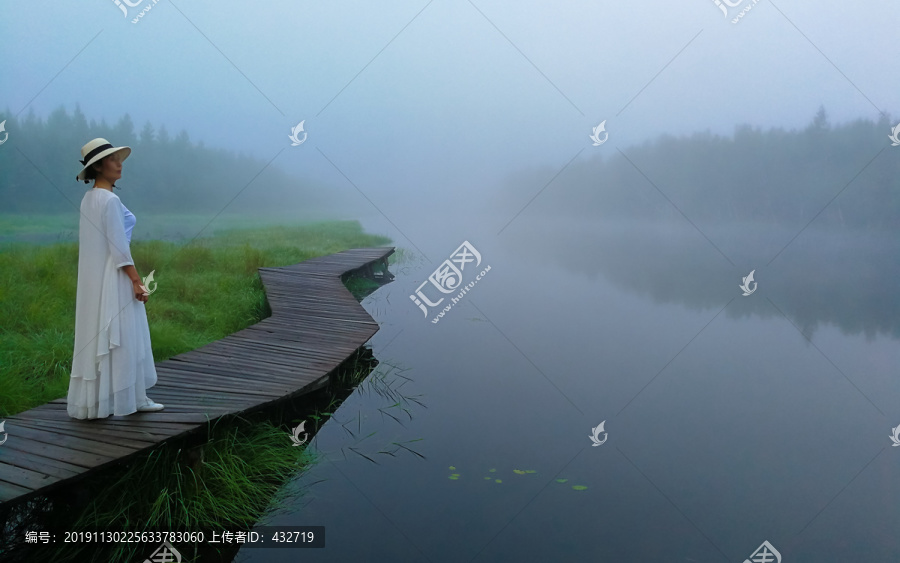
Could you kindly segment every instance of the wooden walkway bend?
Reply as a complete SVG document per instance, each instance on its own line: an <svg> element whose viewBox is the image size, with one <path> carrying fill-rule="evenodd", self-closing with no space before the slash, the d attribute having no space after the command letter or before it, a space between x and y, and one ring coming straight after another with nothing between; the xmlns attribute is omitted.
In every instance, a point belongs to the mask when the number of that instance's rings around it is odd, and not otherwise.
<svg viewBox="0 0 900 563"><path fill-rule="evenodd" d="M377 324L342 284L342 274L359 273L376 277L372 268L381 265L385 280L393 277L387 270L387 257L395 251L390 247L350 250L285 267L258 269L273 313L269 318L215 342L156 364L158 382L147 393L166 407L163 411L89 420L77 420L68 416L65 397L5 419L6 442L0 446L0 503L20 501L51 490L74 478L113 464L168 439L193 430L224 415L237 414L295 394L307 393L326 385L329 374L379 330Z"/></svg>

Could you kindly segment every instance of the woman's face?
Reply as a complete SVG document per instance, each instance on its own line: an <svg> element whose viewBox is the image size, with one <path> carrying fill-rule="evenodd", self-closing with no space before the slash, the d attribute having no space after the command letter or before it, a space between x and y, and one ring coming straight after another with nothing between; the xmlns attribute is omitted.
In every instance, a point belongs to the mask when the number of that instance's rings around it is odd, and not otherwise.
<svg viewBox="0 0 900 563"><path fill-rule="evenodd" d="M113 185L117 179L121 178L122 165L119 153L115 153L102 159L101 166L98 176L102 176Z"/></svg>

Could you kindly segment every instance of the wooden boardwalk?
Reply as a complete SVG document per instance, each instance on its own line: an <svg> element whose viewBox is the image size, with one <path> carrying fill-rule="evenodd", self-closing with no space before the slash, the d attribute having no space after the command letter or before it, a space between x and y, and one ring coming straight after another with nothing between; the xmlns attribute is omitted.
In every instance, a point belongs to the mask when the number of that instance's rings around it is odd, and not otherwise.
<svg viewBox="0 0 900 563"><path fill-rule="evenodd" d="M153 399L165 405L164 411L81 421L68 416L65 397L5 419L6 442L0 446L0 503L19 501L49 491L69 481L121 461L166 440L195 430L220 416L245 412L294 394L303 394L324 387L330 373L379 330L377 324L342 284L342 274L353 273L374 276L373 266L382 265L386 280L393 277L387 270L387 257L395 251L392 247L350 250L285 267L259 269L273 316L220 340L156 364L158 383L147 391Z"/></svg>

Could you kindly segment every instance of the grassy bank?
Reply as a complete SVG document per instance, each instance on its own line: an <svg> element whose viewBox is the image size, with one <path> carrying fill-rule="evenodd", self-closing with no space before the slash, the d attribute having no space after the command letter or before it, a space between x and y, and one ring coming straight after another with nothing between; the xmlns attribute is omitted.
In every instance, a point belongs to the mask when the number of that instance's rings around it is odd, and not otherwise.
<svg viewBox="0 0 900 563"><path fill-rule="evenodd" d="M262 227L251 229L217 230L214 237L198 239L189 244L134 239L130 248L139 274L145 278L152 270L157 287L146 307L155 361L159 362L181 353L192 350L256 323L270 314L257 268L289 265L354 247L384 246L390 244L389 238L365 234L355 220L295 226ZM0 362L0 419L67 395L73 355L78 258L78 242L63 242L41 246L13 243L0 244Z"/></svg>
<svg viewBox="0 0 900 563"><path fill-rule="evenodd" d="M191 531L207 528L238 530L252 527L263 514L277 511L287 493L283 486L314 460L304 447L290 447L289 430L305 419L310 440L334 409L370 372L377 360L360 354L344 363L326 389L239 417L226 417L183 439L168 441L117 466L56 492L10 508L10 514L0 514L0 526L5 519L9 542L21 532L56 526L59 530L76 531L116 526ZM253 324L271 314L256 268L281 266L355 247L386 246L389 238L364 234L356 221L216 231L215 235L186 245L154 240L132 242L131 251L141 277L153 271L158 287L146 307L156 362L204 345ZM73 354L78 243L64 242L44 245L0 244L0 388L0 419L66 395ZM87 545L43 552L39 556L48 561L142 561L156 546L125 544L101 549ZM216 549L179 545L184 561L229 561L236 548ZM376 288L372 281L352 277L344 283L360 298ZM38 556L38 548L28 546L27 558Z"/></svg>

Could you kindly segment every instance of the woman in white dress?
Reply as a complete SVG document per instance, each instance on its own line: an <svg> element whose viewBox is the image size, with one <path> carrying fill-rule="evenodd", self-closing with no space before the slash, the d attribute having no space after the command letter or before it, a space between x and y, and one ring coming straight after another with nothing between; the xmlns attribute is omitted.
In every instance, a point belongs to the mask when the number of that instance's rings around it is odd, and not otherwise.
<svg viewBox="0 0 900 563"><path fill-rule="evenodd" d="M156 384L157 380L145 308L150 293L142 283L134 264L130 251L131 235L136 219L113 192L115 181L121 178L122 163L131 153L130 147L114 147L104 139L98 137L81 148L83 168L76 179L86 183L94 179L94 187L85 193L80 206L79 255L76 307L75 345L67 401L68 414L78 420L163 410L163 405L153 402L146 394L146 389Z"/></svg>

